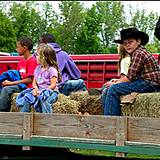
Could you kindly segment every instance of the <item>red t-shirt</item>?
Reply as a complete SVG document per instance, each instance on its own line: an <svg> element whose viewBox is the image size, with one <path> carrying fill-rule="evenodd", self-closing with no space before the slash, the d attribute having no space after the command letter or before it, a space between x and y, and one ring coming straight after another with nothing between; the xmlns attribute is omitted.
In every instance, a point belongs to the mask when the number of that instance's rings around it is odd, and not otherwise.
<svg viewBox="0 0 160 160"><path fill-rule="evenodd" d="M35 57L33 56L32 56L27 59L22 58L19 62L18 65L17 70L19 70L22 80L23 79L28 78L26 77L34 76L34 71L37 65L37 62ZM28 84L27 87L30 88L32 87L32 84Z"/></svg>

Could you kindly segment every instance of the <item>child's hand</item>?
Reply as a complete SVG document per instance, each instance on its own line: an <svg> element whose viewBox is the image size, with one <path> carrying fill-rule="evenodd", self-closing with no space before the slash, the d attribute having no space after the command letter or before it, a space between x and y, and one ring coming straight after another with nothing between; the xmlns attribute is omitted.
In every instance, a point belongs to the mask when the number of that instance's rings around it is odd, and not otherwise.
<svg viewBox="0 0 160 160"><path fill-rule="evenodd" d="M12 85L12 81L10 81L6 80L2 82L2 86L8 86Z"/></svg>
<svg viewBox="0 0 160 160"><path fill-rule="evenodd" d="M112 79L108 82L112 82L115 83L119 80L114 78Z"/></svg>
<svg viewBox="0 0 160 160"><path fill-rule="evenodd" d="M116 83L114 82L108 81L110 82L107 82L105 86L108 87L109 87L114 84Z"/></svg>
<svg viewBox="0 0 160 160"><path fill-rule="evenodd" d="M117 80L119 79L111 79L111 80L107 82L102 86L105 87L109 87L119 81Z"/></svg>
<svg viewBox="0 0 160 160"><path fill-rule="evenodd" d="M32 89L34 90L32 92L33 96L37 96L39 93L40 92L36 89Z"/></svg>

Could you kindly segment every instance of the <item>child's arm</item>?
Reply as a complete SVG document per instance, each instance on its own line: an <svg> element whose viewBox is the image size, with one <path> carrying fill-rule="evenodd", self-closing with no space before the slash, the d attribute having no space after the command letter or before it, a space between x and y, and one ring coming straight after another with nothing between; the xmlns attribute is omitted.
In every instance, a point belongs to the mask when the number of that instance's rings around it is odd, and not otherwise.
<svg viewBox="0 0 160 160"><path fill-rule="evenodd" d="M33 80L32 85L34 89L38 90L38 86L35 78L33 78Z"/></svg>
<svg viewBox="0 0 160 160"><path fill-rule="evenodd" d="M126 82L130 82L130 80L126 77L128 76L123 76L123 77L119 79L116 83L116 84L119 83Z"/></svg>
<svg viewBox="0 0 160 160"><path fill-rule="evenodd" d="M32 93L35 97L36 96L39 94L38 86L35 78L34 78L32 83L33 89Z"/></svg>
<svg viewBox="0 0 160 160"><path fill-rule="evenodd" d="M51 83L48 87L48 89L54 90L56 87L57 77L52 77L51 79Z"/></svg>
<svg viewBox="0 0 160 160"><path fill-rule="evenodd" d="M32 83L33 79L33 77L28 77L26 78L21 80L15 81L10 81L6 80L2 82L2 86L9 86L13 85L24 84L28 85L28 84Z"/></svg>

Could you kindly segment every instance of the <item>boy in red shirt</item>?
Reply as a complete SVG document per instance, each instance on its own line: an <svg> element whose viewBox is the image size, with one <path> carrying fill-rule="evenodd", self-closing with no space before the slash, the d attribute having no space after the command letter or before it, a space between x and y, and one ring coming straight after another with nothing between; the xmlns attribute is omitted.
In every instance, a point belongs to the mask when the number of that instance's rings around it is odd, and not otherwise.
<svg viewBox="0 0 160 160"><path fill-rule="evenodd" d="M6 80L2 82L2 88L0 94L0 112L10 111L11 105L10 106L11 95L16 92L20 92L25 88L20 88L22 87L18 84L26 84L28 88L29 87L32 87L32 83L33 79L34 71L37 65L37 62L35 57L31 55L30 51L32 50L33 46L32 40L26 37L21 37L16 43L16 50L19 54L20 56L24 56L23 57L18 64L17 70L18 70L21 76L21 79L16 81L10 81Z"/></svg>

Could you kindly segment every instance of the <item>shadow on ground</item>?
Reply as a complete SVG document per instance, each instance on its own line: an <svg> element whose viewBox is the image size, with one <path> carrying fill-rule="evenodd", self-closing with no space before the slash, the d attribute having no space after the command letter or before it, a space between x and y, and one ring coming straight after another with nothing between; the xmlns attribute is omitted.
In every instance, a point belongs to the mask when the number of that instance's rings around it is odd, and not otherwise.
<svg viewBox="0 0 160 160"><path fill-rule="evenodd" d="M52 148L38 147L34 147L29 151L24 151L23 152L22 147L16 146L12 146L0 145L0 159L9 160L121 160L121 159L125 160L129 159L132 160L136 158L119 158L113 157L97 156L93 156L83 155L75 153L72 152L67 149Z"/></svg>

